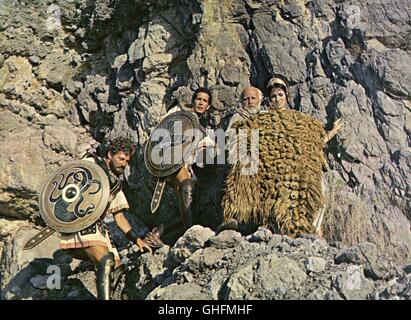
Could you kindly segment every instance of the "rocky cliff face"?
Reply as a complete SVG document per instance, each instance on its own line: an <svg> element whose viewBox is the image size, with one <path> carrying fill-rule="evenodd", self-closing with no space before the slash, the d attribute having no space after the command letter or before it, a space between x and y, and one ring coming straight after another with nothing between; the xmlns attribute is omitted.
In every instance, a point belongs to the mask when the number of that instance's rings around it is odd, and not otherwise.
<svg viewBox="0 0 411 320"><path fill-rule="evenodd" d="M238 232L227 230L216 235L211 229L196 225L189 229L176 243L173 247L165 246L152 254L146 253L142 255L135 251L136 246L120 251L127 269L120 277L119 283L114 293L114 299L183 300L195 300L288 299L327 299L340 300L344 299L409 300L411 296L411 265L396 265L388 255L380 252L374 244L366 242L350 247L344 247L337 243L329 245L323 239L307 236L292 239L286 236L274 235L267 229L261 228L245 238ZM75 261L58 251L51 254L50 245L42 244L23 256L20 251L21 244L29 237L33 235L33 231L26 228L16 234L14 243L6 246L6 250L13 254L5 254L3 260L3 272L7 284L3 290L3 298L11 299L93 299L96 294L94 273L92 265ZM54 236L48 241L53 245L57 246L58 238Z"/></svg>
<svg viewBox="0 0 411 320"><path fill-rule="evenodd" d="M2 144L0 158L0 223L1 287L6 286L30 261L20 259L22 239L34 232L32 222L38 222L38 193L47 175L61 165L79 157L108 138L125 134L141 146L155 125L173 103L185 103L197 86L209 86L214 94L214 113L220 120L237 106L239 94L244 86L250 84L262 87L272 73L283 73L290 81L295 107L322 120L328 130L335 118L343 118L345 126L327 146L329 169L326 174L328 201L325 229L325 239L352 247L361 242L371 243L400 265L410 260L411 246L410 216L411 120L411 6L408 0L382 1L299 1L204 0L150 1L131 0L115 1L5 0L0 3L0 136ZM177 208L171 192L166 193L158 214L152 215L148 209L155 183L143 169L141 147L127 175L126 193L133 208L130 213L151 226L178 218ZM208 211L200 210L205 226L214 227L222 217L217 198L220 170L213 170L199 187L206 191L198 202ZM257 263L262 268L272 267L281 259L293 260L293 256L280 256L269 247L262 248L273 257ZM200 246L196 262L178 262L189 265L215 258L222 254ZM296 275L291 281L304 297L300 284L307 278L301 265L290 262ZM230 298L230 280L223 289L206 293L207 297ZM261 287L256 297L289 297ZM55 247L50 242L41 256L51 257ZM236 288L233 297L255 297ZM194 288L204 288L202 281L185 280ZM149 297L167 297L168 292L156 290ZM222 280L231 273L220 272ZM158 285L149 284L150 292ZM235 288L241 281L232 280ZM212 268L221 270L217 262ZM364 273L357 268L351 272Z"/></svg>

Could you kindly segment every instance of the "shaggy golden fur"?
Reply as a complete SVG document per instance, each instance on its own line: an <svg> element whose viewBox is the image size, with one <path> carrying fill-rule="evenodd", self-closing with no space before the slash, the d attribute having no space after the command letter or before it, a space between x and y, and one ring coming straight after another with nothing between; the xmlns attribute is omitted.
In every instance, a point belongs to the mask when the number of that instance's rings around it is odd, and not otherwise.
<svg viewBox="0 0 411 320"><path fill-rule="evenodd" d="M225 219L234 218L241 222L253 222L261 226L270 226L282 233L291 236L295 236L302 233L314 233L313 219L324 204L324 196L322 190L322 166L325 161L323 150L326 133L321 122L309 116L294 110L285 109L283 110L271 110L265 113L261 113L248 120L241 121L233 125L233 130L245 129L249 134L251 129L259 129L259 152L258 173L253 175L242 175L241 170L248 165L239 161L230 168L227 178L223 200L224 215ZM234 142L231 149L238 150L239 144ZM250 148L249 140L246 148Z"/></svg>

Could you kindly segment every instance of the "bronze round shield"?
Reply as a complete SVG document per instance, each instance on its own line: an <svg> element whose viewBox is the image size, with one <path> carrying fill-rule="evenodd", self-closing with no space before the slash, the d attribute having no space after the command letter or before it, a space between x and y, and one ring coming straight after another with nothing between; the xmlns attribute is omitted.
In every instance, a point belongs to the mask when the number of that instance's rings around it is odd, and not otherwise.
<svg viewBox="0 0 411 320"><path fill-rule="evenodd" d="M198 117L195 113L187 111L179 111L169 115L164 118L151 134L145 145L144 154L144 160L148 171L153 175L157 177L166 177L177 171L186 163L192 164L193 160L191 157L195 148L203 134L200 128Z"/></svg>
<svg viewBox="0 0 411 320"><path fill-rule="evenodd" d="M83 160L70 163L65 165L51 175L42 189L39 200L40 212L41 216L47 225L59 232L64 233L72 233L83 230L96 222L107 209L110 192L109 180L103 169L95 163Z"/></svg>

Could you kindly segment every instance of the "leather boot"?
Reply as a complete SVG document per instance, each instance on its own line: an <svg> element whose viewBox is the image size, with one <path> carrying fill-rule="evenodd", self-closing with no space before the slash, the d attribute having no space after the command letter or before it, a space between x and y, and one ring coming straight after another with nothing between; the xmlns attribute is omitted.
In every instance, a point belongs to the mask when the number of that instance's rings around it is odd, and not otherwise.
<svg viewBox="0 0 411 320"><path fill-rule="evenodd" d="M126 270L124 265L123 264L115 268L114 269L113 274L112 287L111 285L112 290L112 294L114 293L119 283L121 278L125 271Z"/></svg>
<svg viewBox="0 0 411 320"><path fill-rule="evenodd" d="M193 179L185 179L187 180L183 180L180 184L180 211L183 221L185 229L189 229L193 224L193 212L192 207L194 188L194 183Z"/></svg>
<svg viewBox="0 0 411 320"><path fill-rule="evenodd" d="M101 259L98 263L97 268L96 276L97 294L97 300L110 300L111 297L113 277L113 272L115 264L114 255L112 252L107 252Z"/></svg>

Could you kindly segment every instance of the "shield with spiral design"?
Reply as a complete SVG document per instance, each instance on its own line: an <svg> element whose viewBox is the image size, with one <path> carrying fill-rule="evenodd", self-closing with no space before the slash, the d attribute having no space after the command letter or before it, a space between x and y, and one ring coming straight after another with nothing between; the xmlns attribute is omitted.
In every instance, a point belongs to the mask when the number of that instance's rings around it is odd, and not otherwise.
<svg viewBox="0 0 411 320"><path fill-rule="evenodd" d="M196 146L203 134L200 128L198 117L195 113L187 111L178 111L167 116L161 122L153 131L145 145L144 154L144 161L149 172L153 175L160 178L168 176L177 171L186 163L193 162L191 157Z"/></svg>
<svg viewBox="0 0 411 320"><path fill-rule="evenodd" d="M76 161L65 165L52 174L44 185L40 194L39 204L41 216L47 225L57 231L64 233L73 233L84 229L92 225L100 218L107 208L110 192L110 187L108 177L102 168L96 164L88 161Z"/></svg>

